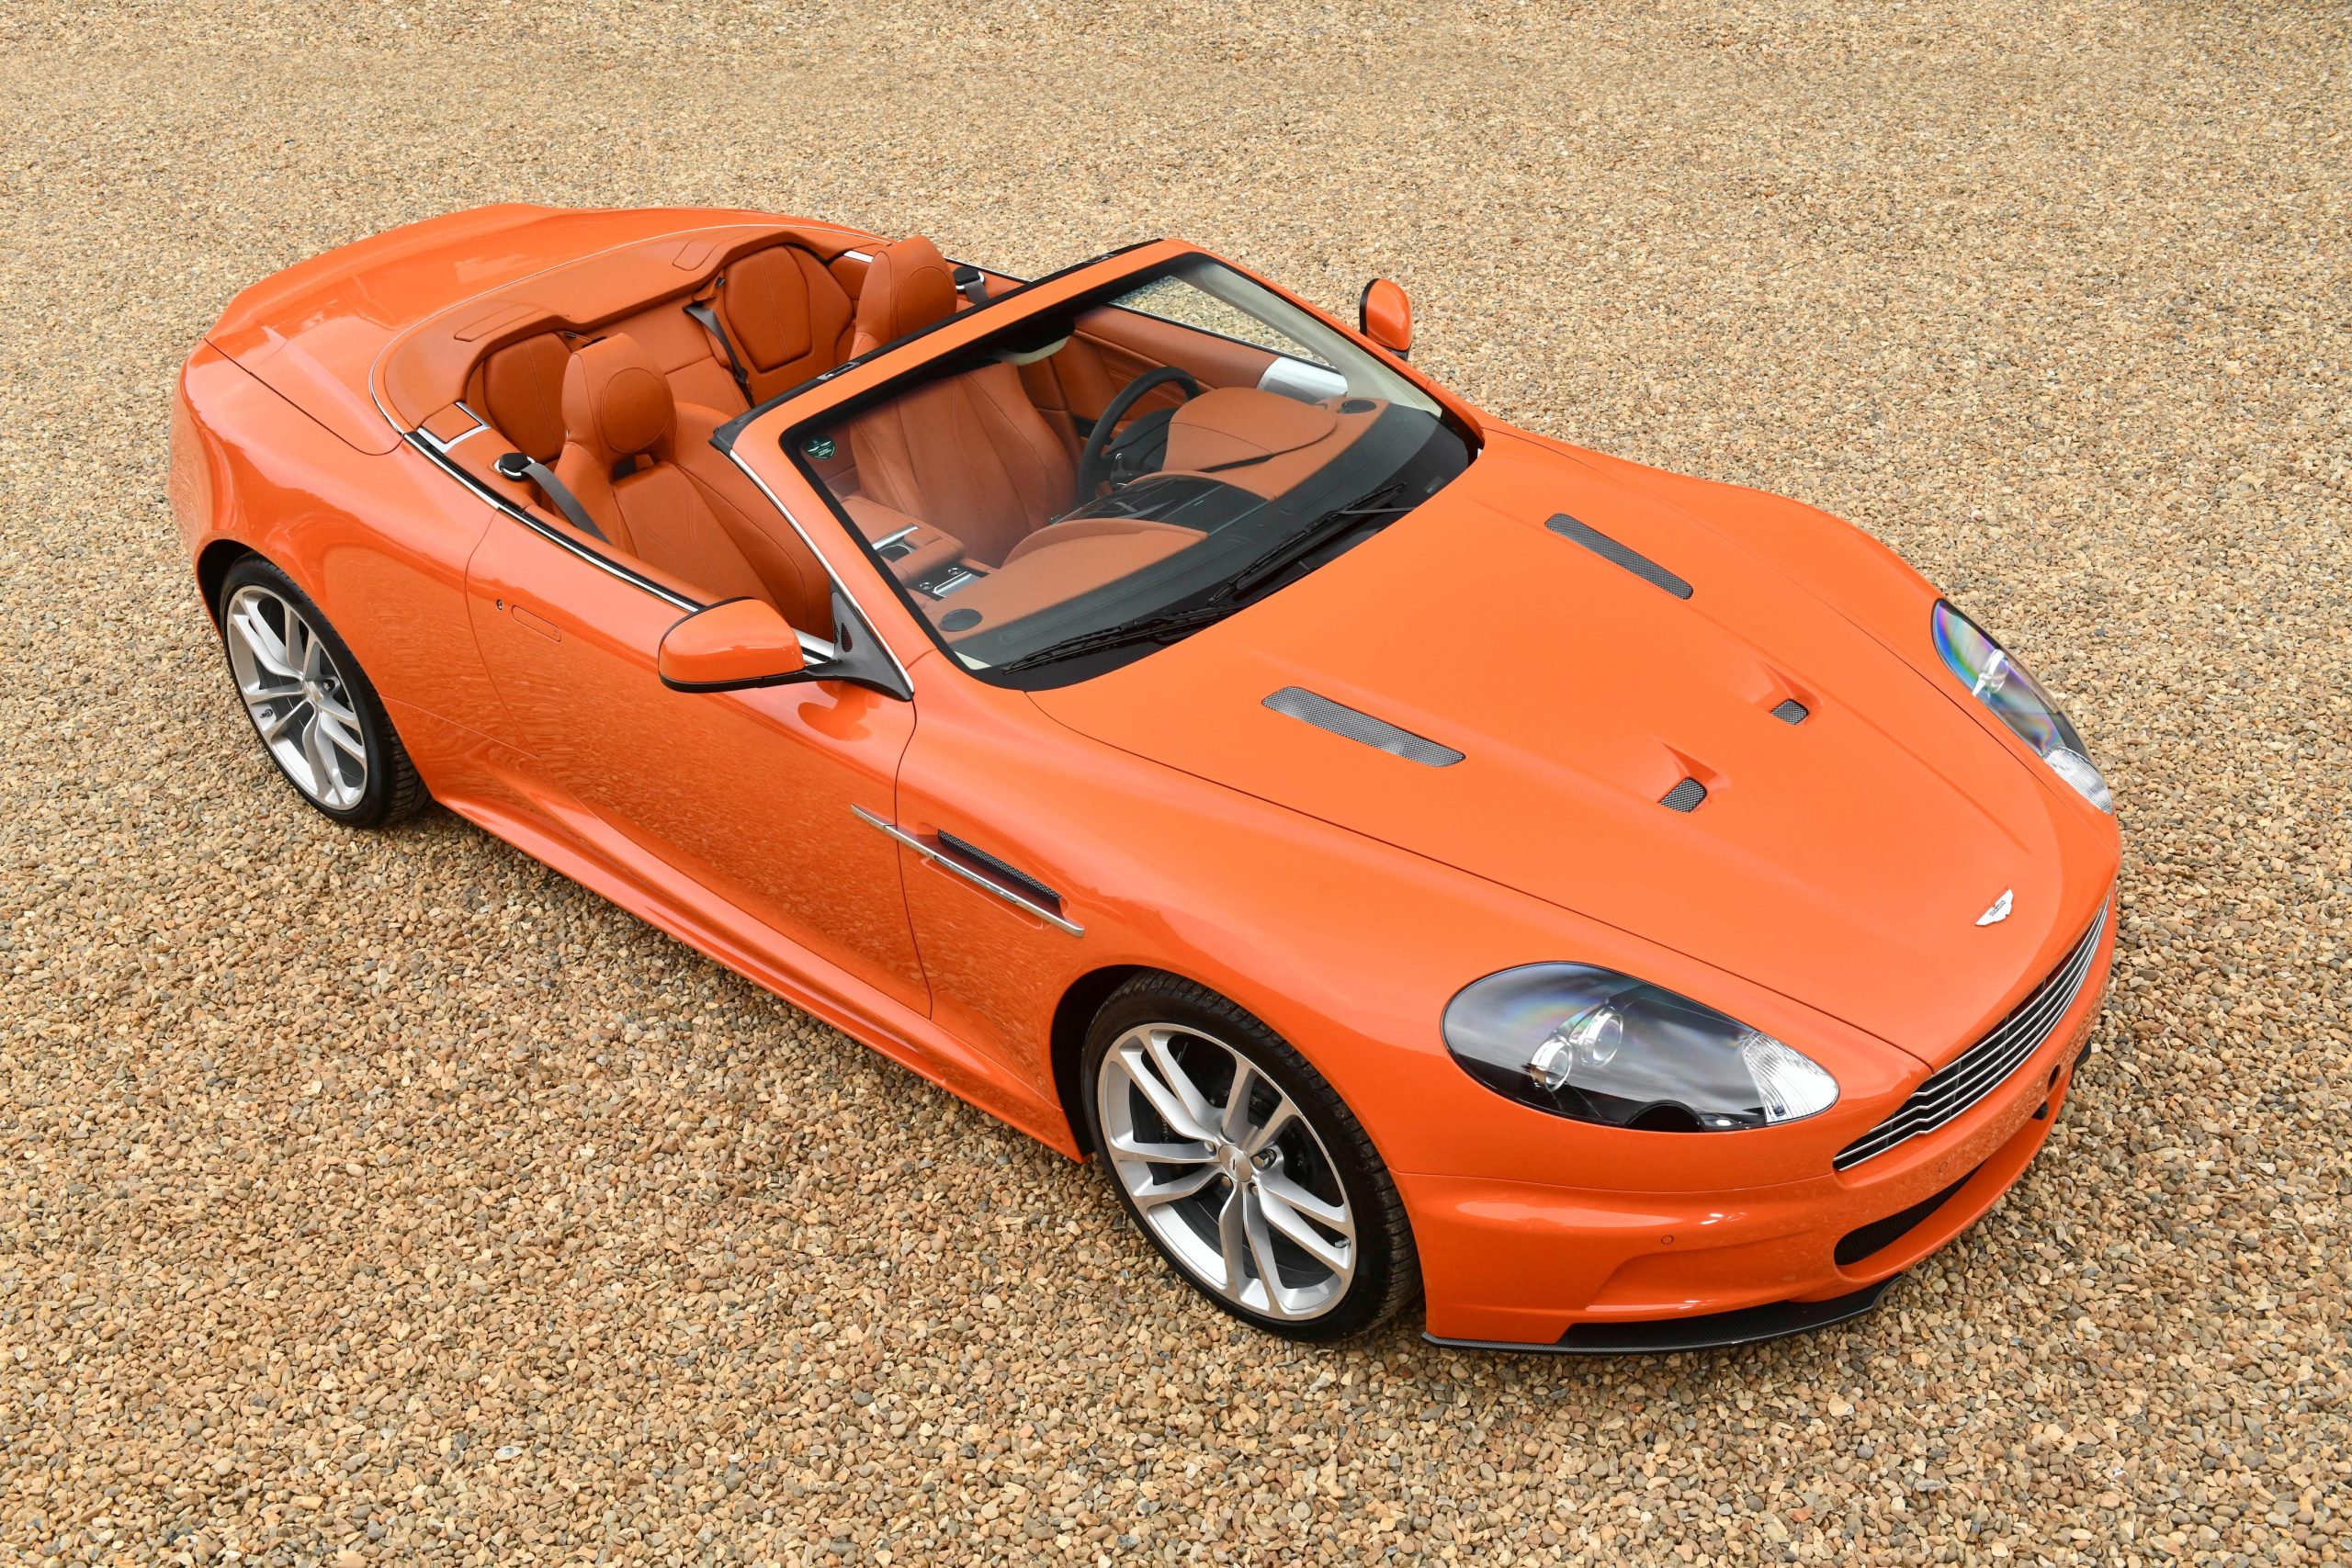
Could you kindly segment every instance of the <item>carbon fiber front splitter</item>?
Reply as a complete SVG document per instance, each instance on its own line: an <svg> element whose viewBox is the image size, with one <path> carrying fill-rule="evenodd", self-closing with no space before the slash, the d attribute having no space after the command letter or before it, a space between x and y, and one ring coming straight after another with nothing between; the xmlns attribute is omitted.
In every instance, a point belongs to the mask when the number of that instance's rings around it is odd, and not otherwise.
<svg viewBox="0 0 2352 1568"><path fill-rule="evenodd" d="M1657 1354L1717 1349L1807 1332L1861 1315L1874 1308L1899 1274L1844 1296L1823 1301L1774 1303L1729 1312L1637 1322L1590 1322L1573 1325L1556 1344L1537 1344L1453 1339L1423 1335L1430 1343L1448 1348L1530 1354L1608 1355Z"/></svg>

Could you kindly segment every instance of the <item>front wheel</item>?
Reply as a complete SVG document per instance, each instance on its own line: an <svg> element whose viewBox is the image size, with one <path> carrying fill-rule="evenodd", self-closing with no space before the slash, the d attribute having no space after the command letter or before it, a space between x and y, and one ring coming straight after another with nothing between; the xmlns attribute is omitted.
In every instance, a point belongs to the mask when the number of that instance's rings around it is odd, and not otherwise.
<svg viewBox="0 0 2352 1568"><path fill-rule="evenodd" d="M1128 981L1107 1002L1091 1027L1083 1075L1091 1132L1123 1204L1162 1255L1194 1288L1232 1315L1275 1335L1300 1340L1332 1340L1370 1327L1391 1316L1418 1292L1419 1270L1410 1231L1396 1188L1359 1122L1321 1076L1261 1021L1212 991L1166 975L1148 974Z"/></svg>
<svg viewBox="0 0 2352 1568"><path fill-rule="evenodd" d="M276 566L258 557L246 557L227 572L216 610L231 673L259 739L283 775L318 810L342 825L367 828L384 826L416 813L428 796L378 696L348 649L308 595Z"/></svg>

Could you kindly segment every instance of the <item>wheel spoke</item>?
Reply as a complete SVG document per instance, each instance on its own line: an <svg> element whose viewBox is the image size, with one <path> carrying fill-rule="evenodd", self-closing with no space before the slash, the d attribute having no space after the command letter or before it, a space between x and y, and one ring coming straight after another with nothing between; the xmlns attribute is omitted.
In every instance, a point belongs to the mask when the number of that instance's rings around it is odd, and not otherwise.
<svg viewBox="0 0 2352 1568"><path fill-rule="evenodd" d="M1212 1144L1199 1141L1174 1143L1146 1142L1127 1134L1114 1134L1107 1140L1114 1155L1158 1164L1202 1164L1215 1159L1216 1152Z"/></svg>
<svg viewBox="0 0 2352 1568"><path fill-rule="evenodd" d="M1266 1225L1278 1232L1334 1274L1343 1273L1349 1266L1351 1243L1332 1241L1261 1179L1254 1195Z"/></svg>
<svg viewBox="0 0 2352 1568"><path fill-rule="evenodd" d="M1121 1052L1121 1061L1131 1079L1179 1138L1210 1144L1217 1142L1214 1118L1202 1096L1168 1047L1169 1036L1163 1032L1148 1032L1142 1048L1129 1047Z"/></svg>
<svg viewBox="0 0 2352 1568"><path fill-rule="evenodd" d="M1284 1094L1261 1125L1248 1129L1238 1141L1253 1157L1262 1152L1298 1115L1295 1104Z"/></svg>
<svg viewBox="0 0 2352 1568"><path fill-rule="evenodd" d="M256 662L270 673L299 682L302 673L289 660L285 641L269 626L261 613L259 602L253 602L235 615L235 623L248 649Z"/></svg>
<svg viewBox="0 0 2352 1568"><path fill-rule="evenodd" d="M1247 1271L1245 1266L1250 1249L1245 1196L1243 1189L1234 1188L1229 1191L1218 1215L1219 1247L1226 1272L1225 1290L1227 1294L1238 1301L1246 1291Z"/></svg>
<svg viewBox="0 0 2352 1568"><path fill-rule="evenodd" d="M1343 1204L1332 1203L1311 1192L1277 1169L1260 1172L1258 1185L1283 1205L1351 1239L1354 1228Z"/></svg>
<svg viewBox="0 0 2352 1568"><path fill-rule="evenodd" d="M1283 1318L1291 1315L1286 1303L1268 1223L1271 1216L1255 1191L1247 1194L1244 1205L1244 1229L1257 1273L1264 1288L1268 1312Z"/></svg>
<svg viewBox="0 0 2352 1568"><path fill-rule="evenodd" d="M300 741L301 751L312 773L316 791L321 798L332 801L340 791L341 779L333 767L332 757L314 713L311 722L304 728Z"/></svg>
<svg viewBox="0 0 2352 1568"><path fill-rule="evenodd" d="M1234 1142L1242 1142L1250 1127L1250 1101L1252 1089L1260 1075L1254 1065L1236 1055L1233 1077L1220 1118L1221 1130L1226 1139Z"/></svg>
<svg viewBox="0 0 2352 1568"><path fill-rule="evenodd" d="M307 704L301 700L295 700L260 724L260 732L265 742L273 744L280 739L298 717L305 712Z"/></svg>
<svg viewBox="0 0 2352 1568"><path fill-rule="evenodd" d="M1221 1172L1213 1168L1204 1167L1167 1181L1130 1189L1130 1194L1140 1210L1148 1210L1170 1202L1200 1195L1209 1186L1221 1179Z"/></svg>
<svg viewBox="0 0 2352 1568"><path fill-rule="evenodd" d="M364 742L344 716L322 705L321 711L313 717L313 728L323 733L330 742L353 758L365 761Z"/></svg>

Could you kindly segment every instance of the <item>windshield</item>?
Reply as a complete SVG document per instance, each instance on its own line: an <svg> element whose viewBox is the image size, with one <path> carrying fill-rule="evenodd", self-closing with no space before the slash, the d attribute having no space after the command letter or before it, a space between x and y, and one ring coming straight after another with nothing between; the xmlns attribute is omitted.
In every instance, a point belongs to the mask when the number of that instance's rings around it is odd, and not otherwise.
<svg viewBox="0 0 2352 1568"><path fill-rule="evenodd" d="M980 678L1023 688L1062 684L1136 659L1258 601L1408 513L1465 468L1473 448L1436 403L1388 362L1231 268L1192 255L1010 326L863 400L789 431L784 444L949 654Z"/></svg>

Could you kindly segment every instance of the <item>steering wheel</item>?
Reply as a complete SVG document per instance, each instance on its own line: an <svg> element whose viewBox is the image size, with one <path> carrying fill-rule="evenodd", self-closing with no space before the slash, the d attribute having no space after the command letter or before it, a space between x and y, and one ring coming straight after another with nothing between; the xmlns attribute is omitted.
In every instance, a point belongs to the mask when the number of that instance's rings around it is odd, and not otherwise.
<svg viewBox="0 0 2352 1568"><path fill-rule="evenodd" d="M1159 387L1171 384L1182 387L1186 399L1201 394L1202 388L1193 376L1181 367L1165 366L1147 371L1133 379L1115 394L1094 423L1078 463L1073 506L1082 506L1094 499L1096 490L1111 477L1112 466L1107 451L1117 425L1142 397Z"/></svg>

